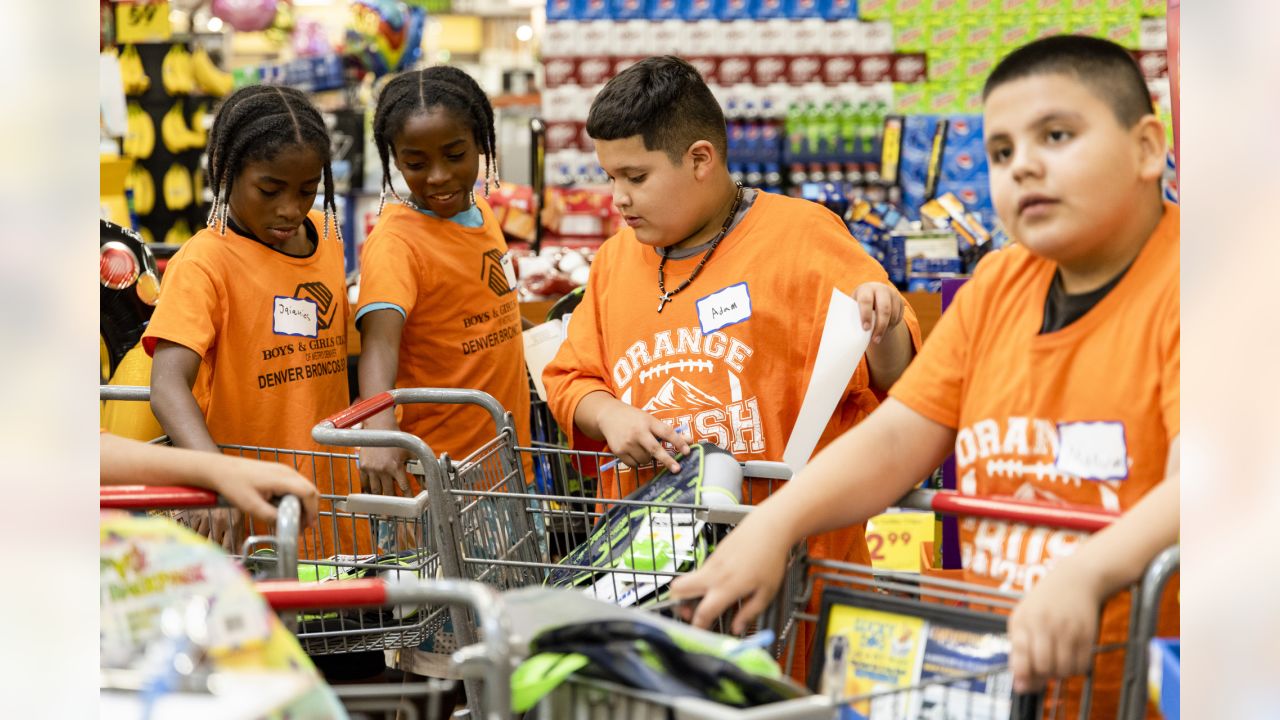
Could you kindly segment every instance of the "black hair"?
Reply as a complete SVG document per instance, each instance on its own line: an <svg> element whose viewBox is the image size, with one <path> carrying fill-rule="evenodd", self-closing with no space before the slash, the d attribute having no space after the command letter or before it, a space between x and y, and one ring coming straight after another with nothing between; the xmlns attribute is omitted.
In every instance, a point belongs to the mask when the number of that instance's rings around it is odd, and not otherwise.
<svg viewBox="0 0 1280 720"><path fill-rule="evenodd" d="M1036 40L1013 51L998 63L986 80L983 91L984 102L994 90L1005 83L1031 76L1047 74L1067 74L1076 78L1110 106L1114 114L1123 126L1132 127L1143 117L1154 112L1149 90L1140 68L1133 56L1123 47L1105 39L1080 35L1057 35Z"/></svg>
<svg viewBox="0 0 1280 720"><path fill-rule="evenodd" d="M475 80L463 71L449 66L434 66L420 70L402 73L391 79L380 92L373 120L373 139L381 160L383 201L388 190L395 194L391 186L391 153L394 137L402 131L408 119L419 112L438 107L445 107L470 126L476 146L485 157L485 193L487 198L491 177L496 187L501 187L497 171L495 122L493 108L487 96Z"/></svg>
<svg viewBox="0 0 1280 720"><path fill-rule="evenodd" d="M221 104L211 128L207 148L209 185L214 191L214 200L207 223L211 227L217 226L224 233L231 189L246 163L271 159L287 147L304 147L314 150L323 160L324 209L325 215L324 235L327 240L330 222L341 240L341 231L336 209L329 134L321 115L304 93L293 88L273 85L251 85L236 91Z"/></svg>
<svg viewBox="0 0 1280 720"><path fill-rule="evenodd" d="M595 140L614 140L641 135L646 151L662 150L674 164L680 164L686 151L697 140L708 140L717 149L722 163L727 163L727 137L725 120L722 109L699 73L692 65L678 57L667 55L646 58L629 67L610 80L598 94L591 105L586 126L587 134Z"/></svg>

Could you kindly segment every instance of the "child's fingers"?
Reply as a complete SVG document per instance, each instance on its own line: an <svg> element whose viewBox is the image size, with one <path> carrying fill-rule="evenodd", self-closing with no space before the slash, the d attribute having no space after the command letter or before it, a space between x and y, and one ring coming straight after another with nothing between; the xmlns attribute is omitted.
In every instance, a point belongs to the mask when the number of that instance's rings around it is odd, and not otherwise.
<svg viewBox="0 0 1280 720"><path fill-rule="evenodd" d="M715 585L709 588L698 603L693 615L691 624L698 628L708 629L716 619L721 616L728 606L737 599L730 591L725 590L722 585Z"/></svg>
<svg viewBox="0 0 1280 720"><path fill-rule="evenodd" d="M873 328L874 312L874 295L870 293L859 293L857 299L863 329L870 332Z"/></svg>
<svg viewBox="0 0 1280 720"><path fill-rule="evenodd" d="M892 312L891 301L886 297L878 297L875 309L875 321L874 342L879 343L888 329L891 325L890 321ZM887 290L884 294L887 296Z"/></svg>
<svg viewBox="0 0 1280 720"><path fill-rule="evenodd" d="M665 449L655 438L651 437L646 441L641 444L655 462L670 470L673 474L680 472L680 465Z"/></svg>
<svg viewBox="0 0 1280 720"><path fill-rule="evenodd" d="M741 636L746 632L750 623L765 609L772 598L772 594L765 588L758 588L739 609L735 615L733 622L733 632Z"/></svg>
<svg viewBox="0 0 1280 720"><path fill-rule="evenodd" d="M660 440L670 444L675 449L678 454L688 454L690 447L688 440L671 426L655 419L652 423L651 430L654 436Z"/></svg>
<svg viewBox="0 0 1280 720"><path fill-rule="evenodd" d="M1013 691L1020 694L1030 692L1031 686L1031 678L1028 639L1025 632L1013 627L1013 621L1011 621L1010 634L1011 647L1010 658L1010 670L1013 677Z"/></svg>

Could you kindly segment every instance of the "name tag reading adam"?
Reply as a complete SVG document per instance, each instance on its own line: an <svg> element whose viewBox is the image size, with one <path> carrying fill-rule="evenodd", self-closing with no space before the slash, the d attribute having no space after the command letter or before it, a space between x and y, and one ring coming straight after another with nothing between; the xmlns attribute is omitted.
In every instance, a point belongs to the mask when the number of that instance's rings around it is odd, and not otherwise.
<svg viewBox="0 0 1280 720"><path fill-rule="evenodd" d="M1097 480L1120 480L1128 477L1128 455L1123 422L1077 422L1058 424L1059 446L1055 464L1059 471L1084 479Z"/></svg>
<svg viewBox="0 0 1280 720"><path fill-rule="evenodd" d="M273 329L275 334L316 338L318 329L318 307L314 300L277 296L274 300L273 319Z"/></svg>
<svg viewBox="0 0 1280 720"><path fill-rule="evenodd" d="M747 320L752 314L751 301L747 284L743 282L727 287L700 299L695 303L702 334L707 335L713 332Z"/></svg>

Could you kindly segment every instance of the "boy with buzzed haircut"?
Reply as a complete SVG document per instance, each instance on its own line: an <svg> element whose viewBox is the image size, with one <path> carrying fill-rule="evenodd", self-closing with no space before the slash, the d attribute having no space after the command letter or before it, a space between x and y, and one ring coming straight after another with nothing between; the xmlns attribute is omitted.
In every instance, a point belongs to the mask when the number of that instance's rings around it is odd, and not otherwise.
<svg viewBox="0 0 1280 720"><path fill-rule="evenodd" d="M1179 354L1179 209L1162 201L1160 182L1166 155L1163 126L1155 116L1141 71L1126 50L1108 41L1078 35L1041 39L1012 52L994 69L984 88L984 128L996 211L1017 245L984 258L887 400L867 421L838 440L727 537L701 571L672 584L677 597L702 597L693 619L703 625L735 600L748 597L739 627L775 594L788 541L866 520L906 493L921 475L954 451L960 493L1123 510L1123 518L1090 539L1074 531L1050 531L989 520L965 520L959 526L966 579L1027 593L1009 620L1015 689L1026 691L1043 685L1047 678L1081 673L1093 664L1093 646L1125 641L1127 599L1106 602L1098 635L1099 609L1112 594L1136 580L1155 555L1178 540ZM1094 717L1114 717L1123 667L1115 653L1100 656L1095 668ZM1177 634L1176 585L1163 599L1160 634Z"/></svg>
<svg viewBox="0 0 1280 720"><path fill-rule="evenodd" d="M839 217L815 203L740 187L731 179L726 162L727 136L723 112L696 70L684 60L668 56L647 58L614 77L594 99L587 125L601 165L610 176L615 204L628 225L603 244L595 260L585 295L572 317L565 342L544 374L550 407L560 426L601 442L633 468L655 461L674 470L679 467L663 443L682 453L691 442L711 441L742 460L781 460L804 397L834 288L858 300L863 326L873 338L818 444L820 448L868 415L907 366L920 342L917 319L879 264L862 250ZM810 541L811 553L830 559L870 562L862 526L825 533ZM601 498L623 497L636 487L633 473L598 491ZM771 490L763 481L748 481L743 496L756 503Z"/></svg>

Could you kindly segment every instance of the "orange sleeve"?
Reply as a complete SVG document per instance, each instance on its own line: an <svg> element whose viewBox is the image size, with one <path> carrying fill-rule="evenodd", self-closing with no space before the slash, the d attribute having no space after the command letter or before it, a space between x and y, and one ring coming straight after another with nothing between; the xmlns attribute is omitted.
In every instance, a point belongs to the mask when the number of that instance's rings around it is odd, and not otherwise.
<svg viewBox="0 0 1280 720"><path fill-rule="evenodd" d="M890 396L932 420L953 429L958 427L960 411L969 364L973 334L985 295L985 288L993 280L981 271L990 264L985 261L980 264L973 278L960 288L947 311L943 314L927 342L890 391ZM913 331L913 339L918 331L918 325Z"/></svg>
<svg viewBox="0 0 1280 720"><path fill-rule="evenodd" d="M412 312L418 298L420 283L430 283L430 268L421 268L407 242L399 234L376 228L362 248L360 265L361 270L357 317L364 308L375 303L389 303L401 308L407 316Z"/></svg>
<svg viewBox="0 0 1280 720"><path fill-rule="evenodd" d="M548 404L557 423L569 438L571 446L580 447L586 438L577 431L573 421L578 405L585 396L598 390L615 394L610 382L610 376L604 360L603 335L597 303L602 295L600 287L606 285L610 267L603 246L594 263L583 298L570 318L567 336L553 359L544 369L543 380L547 390Z"/></svg>
<svg viewBox="0 0 1280 720"><path fill-rule="evenodd" d="M1162 363L1162 371L1160 381L1160 402L1166 434L1166 439L1170 442L1180 434L1180 318L1179 283L1174 282L1169 300L1164 303L1160 334L1160 351Z"/></svg>
<svg viewBox="0 0 1280 720"><path fill-rule="evenodd" d="M162 339L187 347L202 357L214 345L217 335L217 321L226 305L212 272L199 259L177 256L167 266L163 279L160 297L143 338L143 348L149 356L153 355L157 341Z"/></svg>

